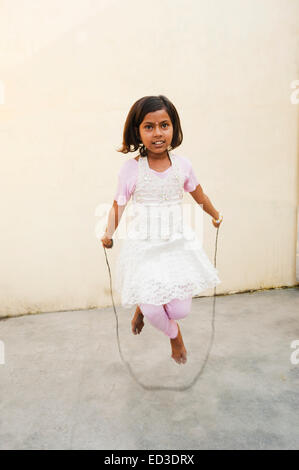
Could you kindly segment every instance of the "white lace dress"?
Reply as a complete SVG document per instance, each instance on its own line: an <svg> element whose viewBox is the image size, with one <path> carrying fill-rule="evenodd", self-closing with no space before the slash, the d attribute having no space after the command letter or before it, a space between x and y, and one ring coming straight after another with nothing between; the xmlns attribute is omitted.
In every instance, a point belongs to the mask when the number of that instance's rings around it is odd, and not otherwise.
<svg viewBox="0 0 299 470"><path fill-rule="evenodd" d="M126 237L123 241L116 263L115 287L121 297L121 303L124 308L130 308L134 305L143 303L159 305L165 304L174 298L183 299L200 293L208 288L214 287L221 282L218 276L218 272L208 258L197 236L190 226L183 221L182 201L184 193L184 176L181 168L174 154L169 153L172 165L165 178L161 178L150 170L147 157L138 157L138 176L135 190L132 197L134 215L127 227Z"/></svg>

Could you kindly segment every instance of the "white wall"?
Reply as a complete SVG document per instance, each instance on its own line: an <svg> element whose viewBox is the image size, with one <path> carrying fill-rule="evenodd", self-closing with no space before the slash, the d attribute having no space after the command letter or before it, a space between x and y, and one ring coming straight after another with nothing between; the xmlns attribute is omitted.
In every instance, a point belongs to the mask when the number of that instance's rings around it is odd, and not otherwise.
<svg viewBox="0 0 299 470"><path fill-rule="evenodd" d="M291 103L292 83L299 78L299 0L164 0L54 1L12 0L0 4L0 79L2 96L0 92L1 220L0 316L32 312L90 308L111 305L108 271L103 248L93 233L96 224L95 209L100 204L112 204L119 169L125 160L135 155L125 156L115 151L121 143L124 120L132 104L143 95L164 94L172 100L180 114L184 136L183 145L175 150L191 160L200 183L216 208L224 213L224 221L219 230L217 264L222 282L216 292L227 293L255 289L294 285L296 281L296 239L298 192L299 104ZM204 214L204 248L213 263L216 230L211 223L210 216ZM114 250L107 250L112 271L119 248L117 240ZM184 200L195 203L187 193ZM204 295L214 293L211 288Z"/></svg>

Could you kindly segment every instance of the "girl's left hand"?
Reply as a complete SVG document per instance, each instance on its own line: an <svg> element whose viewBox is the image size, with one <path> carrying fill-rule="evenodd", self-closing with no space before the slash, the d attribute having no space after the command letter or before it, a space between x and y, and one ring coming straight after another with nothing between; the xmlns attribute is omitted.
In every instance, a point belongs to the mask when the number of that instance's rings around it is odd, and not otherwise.
<svg viewBox="0 0 299 470"><path fill-rule="evenodd" d="M101 239L103 247L108 248L112 248L113 246L113 239L108 238L105 234Z"/></svg>
<svg viewBox="0 0 299 470"><path fill-rule="evenodd" d="M220 222L219 223L215 223L217 222L213 219L215 218L212 218L212 222L214 226L214 227L218 228L219 227L223 220L223 216L219 216L219 218L221 218Z"/></svg>

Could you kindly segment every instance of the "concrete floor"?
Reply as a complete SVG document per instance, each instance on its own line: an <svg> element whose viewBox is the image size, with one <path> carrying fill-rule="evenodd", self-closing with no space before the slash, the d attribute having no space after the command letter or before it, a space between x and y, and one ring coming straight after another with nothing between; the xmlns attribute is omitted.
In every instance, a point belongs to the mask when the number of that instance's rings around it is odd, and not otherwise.
<svg viewBox="0 0 299 470"><path fill-rule="evenodd" d="M120 359L116 340L114 312L112 308L84 311L55 312L11 318L0 322L0 339L5 343L5 364L0 364L1 383L0 422L0 449L96 449L117 450L121 449L180 450L211 449L299 449L299 364L291 364L291 342L299 339L299 288L288 288L216 297L215 343L203 374L193 388L185 392L146 391L134 382ZM188 317L179 322L188 353L187 365L178 365L170 357L169 339L146 322L141 335L134 336L130 329L131 311L119 308L119 331L123 352L141 381L148 385L175 385L189 383L200 368L208 346L211 329L212 297L193 299L192 310Z"/></svg>

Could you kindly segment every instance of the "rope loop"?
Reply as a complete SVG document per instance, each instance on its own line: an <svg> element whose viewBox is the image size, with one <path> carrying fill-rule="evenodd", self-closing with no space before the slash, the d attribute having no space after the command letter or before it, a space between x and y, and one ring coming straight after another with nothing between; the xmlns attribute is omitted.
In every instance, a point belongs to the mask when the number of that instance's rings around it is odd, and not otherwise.
<svg viewBox="0 0 299 470"><path fill-rule="evenodd" d="M120 356L123 362L127 368L129 373L136 382L145 390L150 390L152 391L157 390L180 391L185 391L189 389L195 385L199 378L202 374L204 370L206 365L213 345L215 333L215 313L216 291L216 286L214 287L213 302L213 310L211 324L212 326L210 339L206 355L203 362L201 367L198 372L190 383L184 386L180 386L174 387L169 386L149 385L149 386L142 383L135 374L130 365L125 359L122 353L119 337L119 331L118 318L114 302L112 288L112 281L110 268L105 247L103 247L105 252L106 262L108 267L110 280L110 289L113 307L114 312L116 320L116 328L117 342ZM214 265L216 269L216 263L217 247L219 226L217 228L215 244Z"/></svg>

